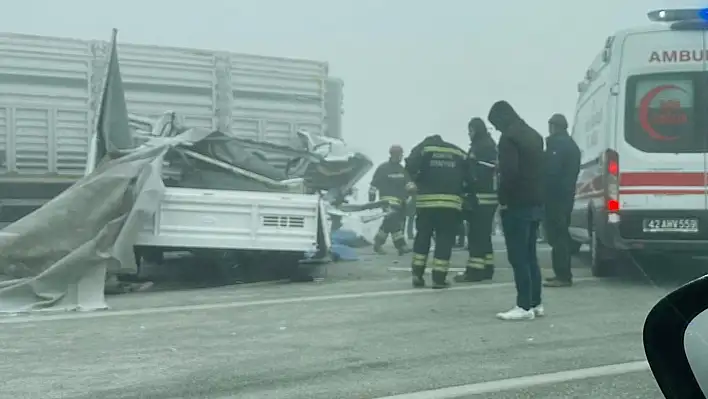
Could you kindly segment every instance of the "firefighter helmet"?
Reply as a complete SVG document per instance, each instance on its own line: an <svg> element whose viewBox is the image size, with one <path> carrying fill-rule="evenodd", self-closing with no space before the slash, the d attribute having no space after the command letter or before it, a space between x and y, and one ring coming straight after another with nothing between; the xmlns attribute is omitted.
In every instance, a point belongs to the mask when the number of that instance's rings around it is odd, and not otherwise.
<svg viewBox="0 0 708 399"><path fill-rule="evenodd" d="M392 145L389 150L389 154L392 155L396 154L400 155L403 154L403 148L399 145Z"/></svg>

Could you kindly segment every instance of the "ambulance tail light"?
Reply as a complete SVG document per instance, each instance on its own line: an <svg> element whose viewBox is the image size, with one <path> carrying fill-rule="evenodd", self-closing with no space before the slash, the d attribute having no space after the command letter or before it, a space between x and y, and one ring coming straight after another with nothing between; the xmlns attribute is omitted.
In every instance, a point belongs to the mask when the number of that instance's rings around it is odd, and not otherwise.
<svg viewBox="0 0 708 399"><path fill-rule="evenodd" d="M606 193L605 197L606 209L609 213L617 213L620 209L619 178L620 174L619 159L619 154L615 151L608 149L605 154L605 183Z"/></svg>

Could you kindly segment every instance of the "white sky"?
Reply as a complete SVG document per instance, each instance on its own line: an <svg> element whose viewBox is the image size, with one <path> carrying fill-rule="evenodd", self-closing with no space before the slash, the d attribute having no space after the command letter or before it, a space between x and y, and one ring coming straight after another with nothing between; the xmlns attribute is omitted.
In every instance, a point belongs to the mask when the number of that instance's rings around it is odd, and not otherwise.
<svg viewBox="0 0 708 399"><path fill-rule="evenodd" d="M202 48L329 61L331 74L344 79L344 138L379 162L386 158L389 144L398 143L408 149L426 135L437 133L463 147L467 147L466 124L471 116L486 116L492 102L502 99L509 101L528 122L545 135L547 117L561 111L571 119L576 98L576 85L608 36L616 29L647 23L646 12L668 3L685 3L697 0L597 0L593 2L572 0L408 0L123 0L119 1L81 0L25 0L4 2L0 22L2 31L93 39L108 39L112 27L120 29L119 40L123 42Z"/></svg>

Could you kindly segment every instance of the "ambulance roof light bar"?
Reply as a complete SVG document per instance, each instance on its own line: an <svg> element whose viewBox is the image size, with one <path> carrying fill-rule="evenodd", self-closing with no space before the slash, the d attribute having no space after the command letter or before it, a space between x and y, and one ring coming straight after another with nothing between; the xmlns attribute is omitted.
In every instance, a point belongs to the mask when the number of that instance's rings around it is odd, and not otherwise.
<svg viewBox="0 0 708 399"><path fill-rule="evenodd" d="M697 21L703 21L708 22L708 8L703 8L701 9L663 9L651 11L646 14L651 22L674 22Z"/></svg>

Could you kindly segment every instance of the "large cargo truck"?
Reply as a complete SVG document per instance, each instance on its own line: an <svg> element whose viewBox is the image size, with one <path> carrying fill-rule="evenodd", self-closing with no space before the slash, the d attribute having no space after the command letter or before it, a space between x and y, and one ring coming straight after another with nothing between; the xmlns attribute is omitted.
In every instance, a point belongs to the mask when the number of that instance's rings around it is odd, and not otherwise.
<svg viewBox="0 0 708 399"><path fill-rule="evenodd" d="M233 132L240 136L257 140L296 145L299 128L318 135L328 135L328 109L341 113L341 94L327 96L328 66L327 62L241 54L219 51L130 44L121 44L118 49L129 113L149 117L159 117L165 110L172 110L183 116L188 125ZM107 60L108 41L83 40L9 33L0 33L0 206L0 223L19 219L62 191L83 175L90 136L94 128L97 108ZM340 135L341 120L335 117L330 123L336 137ZM285 159L267 159L274 164L282 163ZM326 106L333 101L339 105Z"/></svg>

